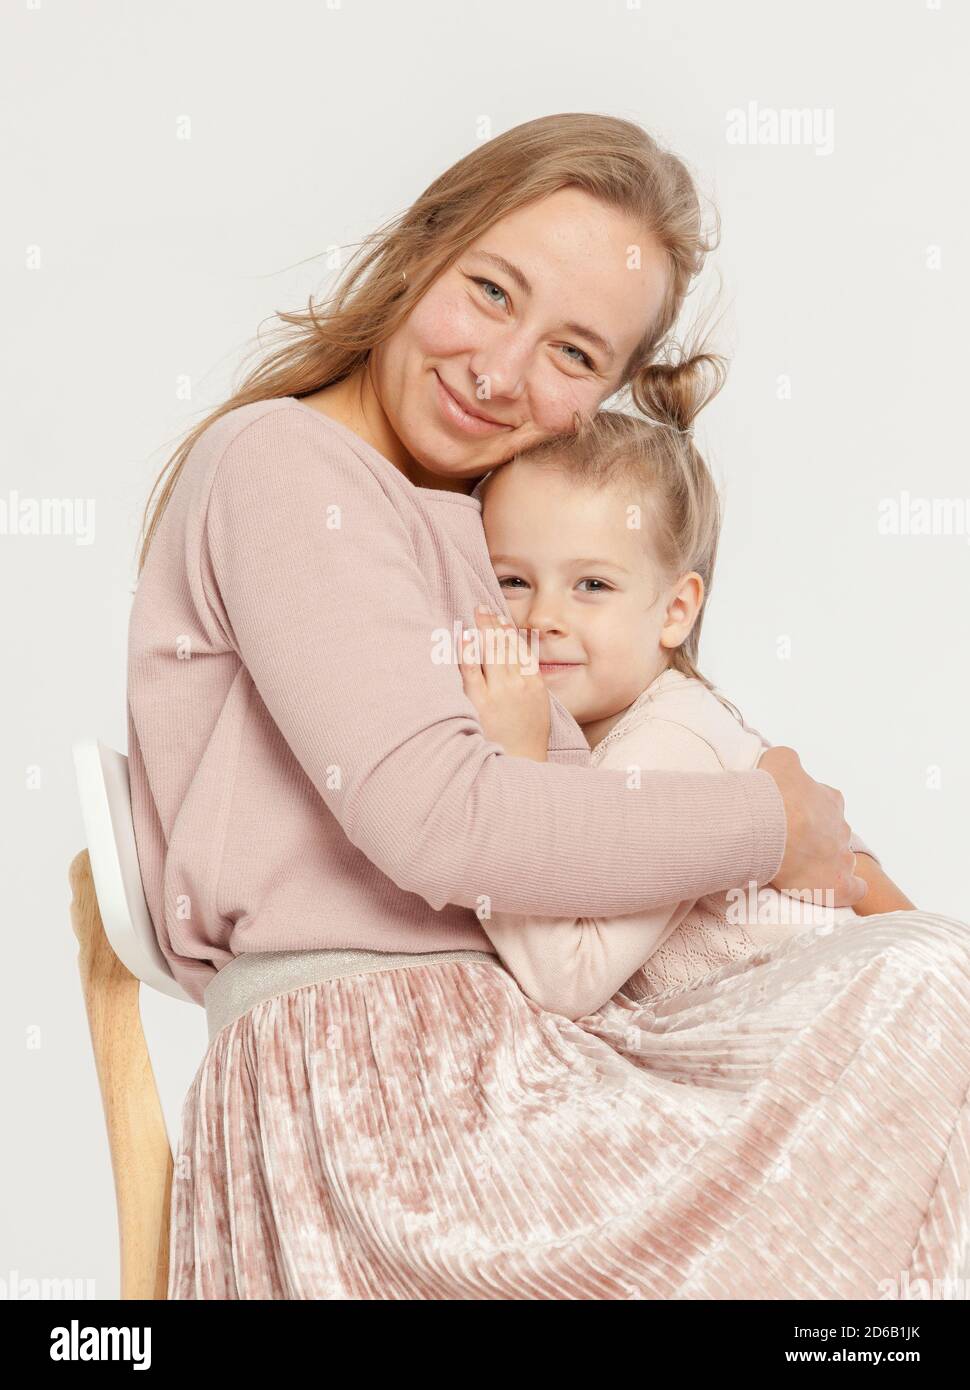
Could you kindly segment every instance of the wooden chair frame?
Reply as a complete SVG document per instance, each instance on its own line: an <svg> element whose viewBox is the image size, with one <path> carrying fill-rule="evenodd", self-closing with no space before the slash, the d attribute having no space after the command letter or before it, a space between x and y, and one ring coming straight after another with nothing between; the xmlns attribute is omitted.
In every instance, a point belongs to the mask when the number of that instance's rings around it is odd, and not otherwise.
<svg viewBox="0 0 970 1390"><path fill-rule="evenodd" d="M92 873L88 849L77 854L69 867L72 925L79 944L78 964L103 1106L115 1186L119 1231L122 1299L151 1300L166 1299L169 1261L169 1219L173 1166L173 1158L141 1020L139 1005L140 982L117 957L105 933Z"/></svg>

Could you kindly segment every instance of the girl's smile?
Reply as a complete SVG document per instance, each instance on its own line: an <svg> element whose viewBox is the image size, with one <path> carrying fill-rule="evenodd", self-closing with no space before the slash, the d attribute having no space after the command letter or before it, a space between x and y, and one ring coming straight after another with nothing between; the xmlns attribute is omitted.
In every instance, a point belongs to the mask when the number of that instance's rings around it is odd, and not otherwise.
<svg viewBox="0 0 970 1390"><path fill-rule="evenodd" d="M539 665L540 673L544 676L553 676L562 675L570 673L585 663L579 662L548 662L540 660Z"/></svg>
<svg viewBox="0 0 970 1390"><path fill-rule="evenodd" d="M536 646L540 674L583 729L590 744L597 743L669 663L669 649L679 645L689 631L703 595L692 584L664 577L643 531L627 525L631 498L617 485L593 488L576 483L557 467L532 463L523 457L496 469L484 493L482 515L491 561L514 623Z"/></svg>

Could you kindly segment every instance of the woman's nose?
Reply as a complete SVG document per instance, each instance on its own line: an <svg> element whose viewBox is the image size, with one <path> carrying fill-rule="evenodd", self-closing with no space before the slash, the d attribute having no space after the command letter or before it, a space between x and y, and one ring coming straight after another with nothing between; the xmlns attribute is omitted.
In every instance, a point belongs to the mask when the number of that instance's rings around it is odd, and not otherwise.
<svg viewBox="0 0 970 1390"><path fill-rule="evenodd" d="M482 400L499 398L516 399L521 395L525 386L531 349L523 335L504 333L496 336L490 343L475 354L470 364L471 370L476 379L476 396Z"/></svg>

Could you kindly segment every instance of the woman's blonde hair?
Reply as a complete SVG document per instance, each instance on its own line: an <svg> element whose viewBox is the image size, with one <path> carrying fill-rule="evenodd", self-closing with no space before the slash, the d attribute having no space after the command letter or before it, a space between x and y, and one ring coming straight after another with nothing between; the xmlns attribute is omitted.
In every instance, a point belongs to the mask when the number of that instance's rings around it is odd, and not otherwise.
<svg viewBox="0 0 970 1390"><path fill-rule="evenodd" d="M638 511L628 514L640 526L665 585L694 570L705 584L702 602L688 638L671 652L669 666L705 685L740 720L740 714L697 667L702 620L711 590L721 526L721 504L715 481L693 439L695 417L724 386L728 363L723 356L704 347L668 350L664 360L639 366L630 383L631 394L642 415L606 409L582 420L577 432L556 434L521 450L508 463L490 473L478 489L483 506L492 481L505 469L521 462L557 468L578 485L598 489L608 487L637 505Z"/></svg>
<svg viewBox="0 0 970 1390"><path fill-rule="evenodd" d="M282 342L248 373L233 394L189 433L156 480L145 508L139 575L157 527L191 448L209 425L234 408L277 397L309 395L348 376L365 363L372 348L393 334L428 288L486 229L515 210L567 187L575 187L637 221L666 253L669 271L663 304L625 365L620 387L654 354L675 323L691 283L721 235L716 211L707 231L695 182L684 163L633 122L599 114L561 113L526 122L475 148L438 177L407 210L362 241L324 309L309 301L306 311L278 312Z"/></svg>

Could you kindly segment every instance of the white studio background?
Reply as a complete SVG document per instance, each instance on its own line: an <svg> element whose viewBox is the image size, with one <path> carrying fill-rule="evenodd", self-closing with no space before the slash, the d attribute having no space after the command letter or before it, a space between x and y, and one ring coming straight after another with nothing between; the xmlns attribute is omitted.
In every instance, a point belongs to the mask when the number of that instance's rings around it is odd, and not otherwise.
<svg viewBox="0 0 970 1390"><path fill-rule="evenodd" d="M138 530L149 488L183 434L225 396L246 349L277 309L300 308L332 279L326 253L375 229L480 140L542 114L578 110L632 117L685 157L722 213L724 238L715 257L733 372L697 433L726 494L726 523L700 665L770 741L791 743L813 775L845 792L848 817L919 907L970 920L967 886L970 492L964 436L967 311L966 80L970 18L959 0L641 1L275 0L271 3L14 0L3 9L3 438L0 498L79 498L94 503L94 536L0 534L5 640L2 788L5 951L2 1062L6 1127L0 1235L0 1294L14 1277L77 1280L80 1296L117 1297L118 1266L112 1177L69 920L68 862L84 845L70 752L72 740L92 733L125 750L125 653ZM156 995L143 999L143 1018L174 1143L181 1103L207 1045L202 1011ZM815 113L812 142L760 143L761 120L795 108ZM958 504L932 534L904 534L918 501Z"/></svg>

